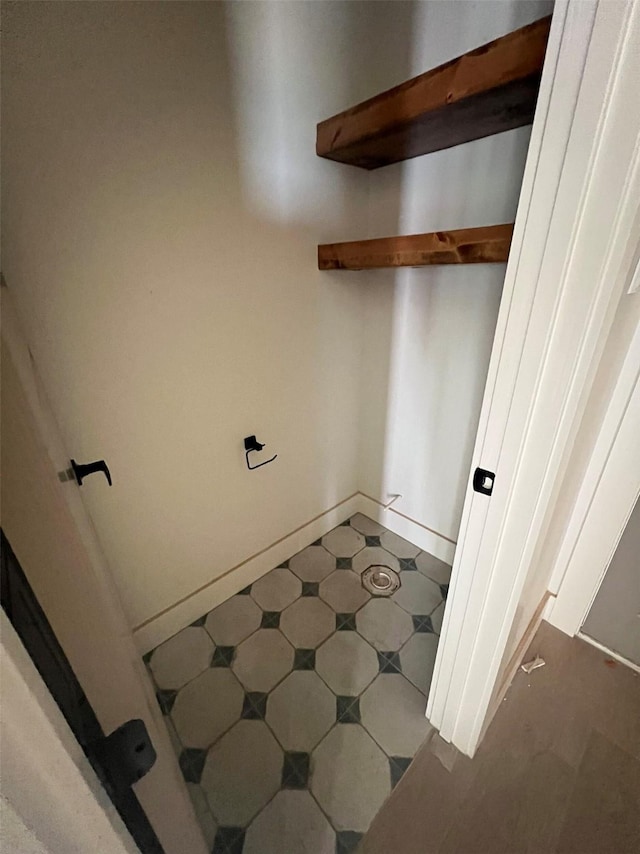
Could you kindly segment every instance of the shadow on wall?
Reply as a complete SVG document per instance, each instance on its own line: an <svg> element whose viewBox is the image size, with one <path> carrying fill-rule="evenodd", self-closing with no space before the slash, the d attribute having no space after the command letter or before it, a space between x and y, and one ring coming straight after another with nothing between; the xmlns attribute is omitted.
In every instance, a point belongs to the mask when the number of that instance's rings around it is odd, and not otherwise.
<svg viewBox="0 0 640 854"><path fill-rule="evenodd" d="M5 275L70 456L80 459L106 458L115 479L112 491L89 479L81 491L117 581L131 624L136 626L358 489L357 459L363 283L319 274L314 263L317 241L361 236L366 216L369 175L315 157L315 123L384 86L389 64L408 54L411 15L407 13L388 31L391 7L383 3L264 3L62 4L5 4L3 26L3 234ZM245 470L242 437L254 431L278 462L254 474Z"/></svg>
<svg viewBox="0 0 640 854"><path fill-rule="evenodd" d="M370 47L356 35L366 22L366 5L357 3L45 3L7 3L3 10L3 213L4 273L71 458L107 460L115 481L110 491L89 479L81 491L119 586L131 624L138 625L357 491L357 432L361 318L360 290L343 281L329 281L316 270L317 237L334 228L347 235L366 217L367 176L315 158L315 122L366 94L350 81L351 65L367 66ZM254 432L278 462L254 473L246 470L242 439Z"/></svg>
<svg viewBox="0 0 640 854"><path fill-rule="evenodd" d="M239 195L244 211L259 219L267 244L259 249L278 264L300 271L288 284L282 276L271 277L262 310L256 311L256 323L263 323L264 311L280 314L283 337L300 336L300 349L293 353L284 350L278 386L287 385L297 373L294 364L317 336L317 347L298 385L289 388L281 412L289 431L286 455L295 455L299 468L313 468L311 489L322 494L316 512L326 509L358 489L357 448L361 338L362 284L339 279L329 280L317 270L316 245L338 232L347 238L357 238L366 226L368 174L321 159L315 155L315 126L320 119L368 95L371 84L369 73L377 45L361 34L375 31L369 2L256 2L224 4L230 68L229 77L238 162ZM308 321L308 329L295 329L300 315L291 309L295 302ZM272 247L268 235L274 228L282 235ZM349 492L339 484L350 471ZM316 401L313 407L304 406L311 390ZM297 247L291 238L299 244L300 258L292 259Z"/></svg>
<svg viewBox="0 0 640 854"><path fill-rule="evenodd" d="M385 504L397 493L402 495L393 508L452 541L457 539L504 278L505 265L475 265L471 267L442 267L367 272L362 380L360 470L361 490ZM526 127L370 172L368 237L405 234L510 222L514 221L531 129ZM386 85L394 85L551 12L552 3L535 2L474 2L394 4L387 27L394 27L398 9L410 19L411 51L402 56ZM334 276L356 277L365 274L337 272Z"/></svg>

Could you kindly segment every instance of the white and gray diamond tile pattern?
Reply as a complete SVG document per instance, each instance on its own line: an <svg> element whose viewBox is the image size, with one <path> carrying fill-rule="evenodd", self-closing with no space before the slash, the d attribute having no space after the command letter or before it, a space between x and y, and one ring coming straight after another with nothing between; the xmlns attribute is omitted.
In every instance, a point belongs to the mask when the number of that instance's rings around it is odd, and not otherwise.
<svg viewBox="0 0 640 854"><path fill-rule="evenodd" d="M451 568L359 513L145 656L182 770L212 854L352 854L372 820L432 729L424 718ZM401 586L390 598L373 597L361 586L361 572L375 562L400 571Z"/></svg>

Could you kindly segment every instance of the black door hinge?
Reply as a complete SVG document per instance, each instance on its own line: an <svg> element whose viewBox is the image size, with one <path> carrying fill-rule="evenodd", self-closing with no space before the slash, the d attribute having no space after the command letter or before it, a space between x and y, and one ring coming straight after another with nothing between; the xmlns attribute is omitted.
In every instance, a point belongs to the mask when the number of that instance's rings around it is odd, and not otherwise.
<svg viewBox="0 0 640 854"><path fill-rule="evenodd" d="M114 791L119 792L128 788L144 776L153 766L156 760L156 753L150 739L144 722L140 719L133 719L123 724L109 735L89 745L88 750L91 759L97 762Z"/></svg>

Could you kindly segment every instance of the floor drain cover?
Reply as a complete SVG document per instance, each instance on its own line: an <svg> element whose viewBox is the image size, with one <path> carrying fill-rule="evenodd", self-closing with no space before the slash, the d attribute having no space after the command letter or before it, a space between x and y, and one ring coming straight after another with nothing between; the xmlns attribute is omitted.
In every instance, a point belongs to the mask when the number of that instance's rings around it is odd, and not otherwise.
<svg viewBox="0 0 640 854"><path fill-rule="evenodd" d="M400 577L394 570L387 566L381 565L372 565L365 570L362 575L362 584L364 588L374 595L381 596L389 596L395 592L400 586Z"/></svg>

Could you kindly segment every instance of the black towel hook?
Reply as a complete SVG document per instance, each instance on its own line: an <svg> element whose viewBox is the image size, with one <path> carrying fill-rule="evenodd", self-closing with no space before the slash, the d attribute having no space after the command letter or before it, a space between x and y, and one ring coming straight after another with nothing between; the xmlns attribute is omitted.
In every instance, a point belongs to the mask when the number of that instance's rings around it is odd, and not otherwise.
<svg viewBox="0 0 640 854"><path fill-rule="evenodd" d="M276 454L271 458L260 463L252 467L249 462L249 454L253 451L261 451L265 446L264 444L258 442L255 435L245 437L244 442L245 452L247 466L249 470L254 470L267 464L276 459L278 455Z"/></svg>

